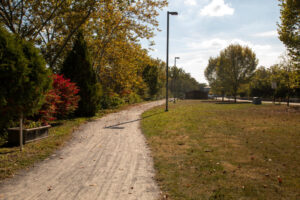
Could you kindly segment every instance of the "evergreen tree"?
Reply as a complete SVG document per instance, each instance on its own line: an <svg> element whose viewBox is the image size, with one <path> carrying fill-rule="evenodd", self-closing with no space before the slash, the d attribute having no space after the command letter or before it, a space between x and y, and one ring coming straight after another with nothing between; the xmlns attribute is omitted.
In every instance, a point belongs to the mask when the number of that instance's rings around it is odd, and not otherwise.
<svg viewBox="0 0 300 200"><path fill-rule="evenodd" d="M74 42L73 49L70 51L65 60L62 67L61 72L65 77L70 79L71 81L76 83L79 88L79 92L80 100L78 104L78 108L75 113L78 116L93 116L97 112L99 103L100 93L99 84L97 83L97 79L96 74L92 66L89 53L87 47L86 41L84 39L83 32L79 31Z"/></svg>
<svg viewBox="0 0 300 200"><path fill-rule="evenodd" d="M22 116L25 117L32 115L38 111L44 101L44 96L51 86L50 70L47 69L45 61L38 49L34 47L32 43L19 39L4 29L0 27L0 101L0 127L7 126L7 122Z"/></svg>

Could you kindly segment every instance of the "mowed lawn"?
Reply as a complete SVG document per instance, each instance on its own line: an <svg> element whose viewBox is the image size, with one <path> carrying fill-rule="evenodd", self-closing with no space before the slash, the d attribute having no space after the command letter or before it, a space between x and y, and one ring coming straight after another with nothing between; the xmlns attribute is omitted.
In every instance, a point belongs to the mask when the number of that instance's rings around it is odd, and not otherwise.
<svg viewBox="0 0 300 200"><path fill-rule="evenodd" d="M164 194L164 198L189 200L203 199L300 199L300 108L293 108L289 109L285 106L241 104L225 104L205 103L198 101L182 101L175 104L171 103L169 112L164 112L164 107L158 107L144 113L142 123L142 129L151 148L157 174L156 178Z"/></svg>

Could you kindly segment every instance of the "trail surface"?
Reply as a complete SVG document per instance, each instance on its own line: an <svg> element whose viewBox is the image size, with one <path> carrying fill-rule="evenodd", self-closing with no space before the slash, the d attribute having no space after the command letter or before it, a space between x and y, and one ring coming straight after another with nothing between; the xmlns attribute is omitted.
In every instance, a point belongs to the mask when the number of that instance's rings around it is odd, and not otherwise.
<svg viewBox="0 0 300 200"><path fill-rule="evenodd" d="M80 127L80 129L74 132L72 140L61 150L57 152L48 159L40 163L30 170L26 172L21 172L12 179L8 179L1 183L0 188L0 199L32 200L37 199L56 199L69 200L78 199L91 200L95 199L102 200L154 200L159 198L159 190L153 178L154 176L153 162L149 150L146 145L145 139L140 130L139 125L141 119L141 115L144 111L153 107L164 103L164 101L158 101L149 103L138 105L117 113L110 114L100 119L88 123Z"/></svg>

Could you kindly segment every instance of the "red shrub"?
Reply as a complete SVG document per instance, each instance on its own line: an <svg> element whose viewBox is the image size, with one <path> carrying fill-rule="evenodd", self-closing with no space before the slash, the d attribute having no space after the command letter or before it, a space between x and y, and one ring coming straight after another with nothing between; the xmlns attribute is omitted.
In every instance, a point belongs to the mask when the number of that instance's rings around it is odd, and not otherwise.
<svg viewBox="0 0 300 200"><path fill-rule="evenodd" d="M55 93L60 96L60 100L56 104L57 108L56 115L59 118L63 118L74 112L77 109L80 96L76 94L78 94L79 90L75 83L71 82L70 83L70 79L66 79L61 75L55 75L57 74L53 75L53 90L55 90Z"/></svg>
<svg viewBox="0 0 300 200"><path fill-rule="evenodd" d="M40 120L44 123L42 124L47 124L48 121L50 121L54 120L58 118L64 118L75 111L76 110L78 106L78 102L80 98L78 94L79 90L75 83L69 81L71 80L67 79L66 79L61 75L54 74L52 77L53 79L53 87L46 95L46 100L39 112L40 118Z"/></svg>
<svg viewBox="0 0 300 200"><path fill-rule="evenodd" d="M56 105L60 100L60 96L59 96L54 92L56 91L52 89L46 94L45 101L45 102L42 107L39 111L39 118L42 122L43 125L47 125L48 123L48 121L52 121L56 119L54 116L55 115L57 111L57 107Z"/></svg>

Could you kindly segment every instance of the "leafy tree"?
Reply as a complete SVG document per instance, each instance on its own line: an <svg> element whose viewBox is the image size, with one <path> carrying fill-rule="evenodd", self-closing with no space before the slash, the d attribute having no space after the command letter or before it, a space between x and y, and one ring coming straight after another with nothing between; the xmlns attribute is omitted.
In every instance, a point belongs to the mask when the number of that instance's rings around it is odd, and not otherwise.
<svg viewBox="0 0 300 200"><path fill-rule="evenodd" d="M76 32L90 17L93 12L95 12L95 8L100 7L103 3L102 1L92 0L85 0L81 1L71 0L21 0L4 0L0 2L0 22L3 23L8 30L22 38L32 41L41 48L44 57L51 68L55 68L56 63L62 55L65 49L70 42L72 37Z"/></svg>
<svg viewBox="0 0 300 200"><path fill-rule="evenodd" d="M273 90L271 86L271 71L261 66L255 71L253 76L251 79L249 87L250 87L250 96L254 97L255 96L266 98L274 96L273 95Z"/></svg>
<svg viewBox="0 0 300 200"><path fill-rule="evenodd" d="M191 91L196 90L200 90L202 85L201 85L188 73L186 73L183 69L173 66L170 70L170 76L171 80L170 81L169 88L175 97L178 97L183 98L185 95L185 93Z"/></svg>
<svg viewBox="0 0 300 200"><path fill-rule="evenodd" d="M157 94L157 93L159 90L158 78L159 74L158 70L159 70L157 66L155 66L147 65L144 70L142 75L144 80L148 86L149 90L149 93L151 97L152 97Z"/></svg>
<svg viewBox="0 0 300 200"><path fill-rule="evenodd" d="M51 79L49 78L51 73L46 67L45 62L38 49L35 48L32 43L20 39L7 32L5 29L0 27L0 83L1 81L0 90L0 112L2 127L10 120L15 118L26 117L32 115L38 111L44 101L44 96L51 86Z"/></svg>
<svg viewBox="0 0 300 200"><path fill-rule="evenodd" d="M285 45L286 46L290 56L292 57L295 62L299 67L300 59L300 2L296 0L279 0L281 8L280 12L281 14L280 19L282 24L278 24L278 30L279 38Z"/></svg>
<svg viewBox="0 0 300 200"><path fill-rule="evenodd" d="M68 55L65 60L62 67L61 72L66 78L68 78L78 86L80 91L79 92L80 100L78 105L78 109L76 110L75 114L79 116L93 116L97 112L100 98L100 85L97 83L96 74L92 67L89 53L87 47L87 45L84 39L82 32L79 32L76 37L73 48Z"/></svg>
<svg viewBox="0 0 300 200"><path fill-rule="evenodd" d="M208 65L205 70L204 74L211 88L211 92L212 92L215 94L221 95L222 96L222 100L224 100L224 96L227 88L225 84L224 74L222 71L223 68L219 68L220 62L220 57L215 57L217 58L210 57L208 63Z"/></svg>
<svg viewBox="0 0 300 200"><path fill-rule="evenodd" d="M158 22L156 18L159 14L159 10L160 10L167 5L167 0L127 1L119 1L107 0L102 4L97 4L99 5L91 16L91 20L85 24L85 31L87 31L89 45L92 49L93 65L98 75L102 77L102 70L110 60L109 58L115 55L110 53L115 51L115 46L121 46L121 48L126 50L128 45L137 44L141 38L149 39L154 36L154 30L158 30Z"/></svg>
<svg viewBox="0 0 300 200"><path fill-rule="evenodd" d="M220 62L217 68L218 74L223 74L224 78L224 82L229 91L234 97L236 102L237 91L242 84L249 82L258 63L255 53L248 47L243 47L238 44L234 45L230 45L224 50L220 52Z"/></svg>

